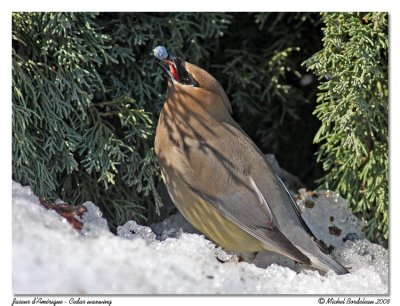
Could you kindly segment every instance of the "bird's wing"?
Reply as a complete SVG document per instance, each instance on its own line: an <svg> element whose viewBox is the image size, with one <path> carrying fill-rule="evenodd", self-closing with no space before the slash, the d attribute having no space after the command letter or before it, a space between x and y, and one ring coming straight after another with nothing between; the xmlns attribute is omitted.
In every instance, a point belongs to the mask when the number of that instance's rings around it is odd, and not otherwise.
<svg viewBox="0 0 400 306"><path fill-rule="evenodd" d="M192 191L219 211L223 216L248 233L263 242L273 250L284 254L299 262L310 264L310 259L299 250L282 232L269 202L265 198L251 173L255 157L260 159L255 162L262 162L261 167L265 167L265 162L263 158L255 148L250 148L241 137L230 132L219 139L210 140L205 143L191 143L196 149L188 149L187 155L187 164L191 171L187 171L184 176L184 180ZM225 139L226 143L221 143L221 139Z"/></svg>
<svg viewBox="0 0 400 306"><path fill-rule="evenodd" d="M204 200L215 208L225 217L243 230L265 243L269 250L275 251L286 255L295 260L307 264L311 264L310 259L297 248L293 244L279 229L275 219L270 210L269 206L255 184L254 189L250 190L240 189L242 190L230 190L230 193L226 193L222 196L215 197L197 189L191 188L194 192Z"/></svg>

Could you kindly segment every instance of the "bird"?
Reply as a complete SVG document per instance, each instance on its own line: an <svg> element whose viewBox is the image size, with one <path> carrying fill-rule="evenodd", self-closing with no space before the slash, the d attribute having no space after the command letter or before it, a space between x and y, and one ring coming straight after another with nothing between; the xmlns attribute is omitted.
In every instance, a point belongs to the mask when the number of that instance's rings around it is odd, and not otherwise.
<svg viewBox="0 0 400 306"><path fill-rule="evenodd" d="M340 275L350 272L329 254L311 231L303 219L298 206L285 186L266 161L262 152L233 118L231 105L228 97L221 85L212 75L205 70L168 51L165 47L159 46L152 51L168 76L167 95L160 114L156 130L154 146L155 155L161 170L161 175L172 201L185 218L201 233L218 245L236 253L248 253L266 250L283 255L295 261L313 267L324 273L331 270Z"/></svg>

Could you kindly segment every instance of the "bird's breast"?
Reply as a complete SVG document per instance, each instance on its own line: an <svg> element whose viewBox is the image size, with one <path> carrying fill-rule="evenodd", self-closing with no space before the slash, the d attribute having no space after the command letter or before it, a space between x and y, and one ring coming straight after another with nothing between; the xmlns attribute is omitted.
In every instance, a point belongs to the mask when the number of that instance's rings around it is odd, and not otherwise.
<svg viewBox="0 0 400 306"><path fill-rule="evenodd" d="M217 186L207 181L207 176L214 175L218 172L208 173L216 170L211 167L203 167L205 162L209 164L219 158L225 158L223 152L213 145L218 144L222 145L222 140L226 141L233 137L231 132L225 130L216 118L209 116L205 110L198 109L187 101L185 96L175 94L167 100L160 115L155 138L155 151L163 176L166 187L175 205L187 220L199 231L219 245L236 252L250 252L262 250L262 243L230 221L197 194L190 189L188 182L199 184L213 189ZM227 177L218 181L222 184ZM227 171L225 167L221 167L223 171Z"/></svg>

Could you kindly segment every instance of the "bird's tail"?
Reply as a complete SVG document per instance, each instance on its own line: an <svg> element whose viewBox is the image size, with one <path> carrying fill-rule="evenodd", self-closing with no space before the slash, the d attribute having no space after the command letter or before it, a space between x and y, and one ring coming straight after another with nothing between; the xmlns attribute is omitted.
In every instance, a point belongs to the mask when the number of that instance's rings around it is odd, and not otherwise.
<svg viewBox="0 0 400 306"><path fill-rule="evenodd" d="M329 270L333 270L336 274L341 275L345 274L350 273L347 269L332 257L330 255L320 252L319 251L317 256L316 256L308 252L303 249L299 248L301 252L305 254L311 261L311 266L320 270L324 272L328 272Z"/></svg>

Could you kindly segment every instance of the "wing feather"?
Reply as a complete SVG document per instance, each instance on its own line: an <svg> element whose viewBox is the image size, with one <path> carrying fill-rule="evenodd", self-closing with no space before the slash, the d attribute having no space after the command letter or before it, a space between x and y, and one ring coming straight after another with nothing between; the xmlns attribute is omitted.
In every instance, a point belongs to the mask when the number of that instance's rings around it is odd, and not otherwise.
<svg viewBox="0 0 400 306"><path fill-rule="evenodd" d="M230 189L230 192L219 197L213 196L197 189L191 188L191 190L215 208L225 217L233 223L249 234L263 242L269 249L283 254L299 262L307 264L311 263L310 259L299 250L280 230L272 213L268 204L254 183L255 189L238 188L241 190Z"/></svg>

